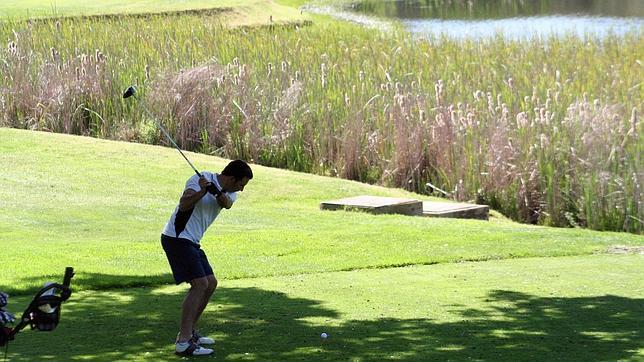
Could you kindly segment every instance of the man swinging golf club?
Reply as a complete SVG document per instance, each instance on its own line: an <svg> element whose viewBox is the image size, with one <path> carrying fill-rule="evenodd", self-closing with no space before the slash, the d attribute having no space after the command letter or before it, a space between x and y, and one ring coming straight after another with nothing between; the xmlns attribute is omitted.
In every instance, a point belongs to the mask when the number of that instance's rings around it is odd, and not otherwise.
<svg viewBox="0 0 644 362"><path fill-rule="evenodd" d="M182 304L180 330L176 340L175 353L182 356L209 355L213 353L212 349L202 347L201 345L214 344L214 339L201 336L196 332L196 325L211 296L217 287L217 281L205 253L200 247L200 242L206 230L217 217L223 208L230 209L237 197L237 192L242 191L253 176L252 170L246 162L240 160L230 161L220 174L207 172L197 173L189 178L179 202L161 234L161 242L169 262L176 283L188 282L191 286Z"/></svg>

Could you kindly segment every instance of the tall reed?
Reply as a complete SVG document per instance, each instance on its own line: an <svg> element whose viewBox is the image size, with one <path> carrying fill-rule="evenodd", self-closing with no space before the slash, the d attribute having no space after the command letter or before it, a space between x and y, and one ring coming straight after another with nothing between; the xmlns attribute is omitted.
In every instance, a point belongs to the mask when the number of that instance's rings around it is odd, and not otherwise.
<svg viewBox="0 0 644 362"><path fill-rule="evenodd" d="M636 31L624 37L582 38L576 36L519 42L498 38L476 42L443 38L418 41L402 33L383 34L347 24L319 25L297 28L224 29L213 16L164 16L51 20L28 23L1 23L0 33L7 44L0 53L0 123L6 126L39 129L150 143L165 143L159 132L137 105L123 102L119 94L130 82L140 85L142 99L185 148L274 166L427 192L426 182L450 192L456 200L484 202L519 221L549 225L587 227L600 230L644 231L642 143L642 76L643 33Z"/></svg>

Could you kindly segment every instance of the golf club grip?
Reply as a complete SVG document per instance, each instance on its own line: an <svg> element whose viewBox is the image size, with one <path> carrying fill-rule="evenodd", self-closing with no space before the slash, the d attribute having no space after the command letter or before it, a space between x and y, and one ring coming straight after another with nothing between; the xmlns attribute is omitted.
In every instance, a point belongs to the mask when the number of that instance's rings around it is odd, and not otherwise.
<svg viewBox="0 0 644 362"><path fill-rule="evenodd" d="M221 195L222 193L222 191L218 189L215 185L211 183L207 188L207 191L217 197Z"/></svg>
<svg viewBox="0 0 644 362"><path fill-rule="evenodd" d="M71 280L74 275L74 271L73 267L67 267L65 270L65 276L64 274L63 284L65 287L69 287Z"/></svg>

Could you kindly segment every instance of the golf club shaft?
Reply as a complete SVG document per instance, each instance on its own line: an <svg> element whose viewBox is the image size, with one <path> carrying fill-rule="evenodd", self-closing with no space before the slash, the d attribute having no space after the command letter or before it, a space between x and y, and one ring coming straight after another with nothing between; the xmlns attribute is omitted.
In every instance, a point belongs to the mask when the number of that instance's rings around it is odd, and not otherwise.
<svg viewBox="0 0 644 362"><path fill-rule="evenodd" d="M174 140L170 135L151 112L147 108L143 103L142 105L143 109L147 114L155 123L162 131L167 138L179 152L186 161L194 171L199 178L204 177L195 167L185 155L178 146ZM218 189L214 184L215 183L210 182L206 189L210 193L217 197L222 196L222 190ZM136 92L136 86L129 86L123 95L124 99L131 97L133 97L138 100L139 99L135 96Z"/></svg>
<svg viewBox="0 0 644 362"><path fill-rule="evenodd" d="M179 152L199 177L202 177L202 175L185 155L170 135L160 123L156 119L149 111L145 105L142 105L144 110L148 115L155 123L161 130L167 138Z"/></svg>

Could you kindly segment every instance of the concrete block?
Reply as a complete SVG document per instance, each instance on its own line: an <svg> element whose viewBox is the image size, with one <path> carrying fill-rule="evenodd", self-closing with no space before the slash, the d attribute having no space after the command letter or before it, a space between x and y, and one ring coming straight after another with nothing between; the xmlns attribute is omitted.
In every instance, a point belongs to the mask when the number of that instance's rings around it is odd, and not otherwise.
<svg viewBox="0 0 644 362"><path fill-rule="evenodd" d="M354 197L322 202L319 207L323 210L359 210L375 214L398 214L418 216L423 215L423 205L422 201L413 199L396 198L375 196L368 196L364 195Z"/></svg>
<svg viewBox="0 0 644 362"><path fill-rule="evenodd" d="M423 215L433 217L462 218L472 219L489 220L489 206L463 203L453 203L441 202L423 201Z"/></svg>

